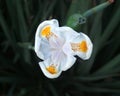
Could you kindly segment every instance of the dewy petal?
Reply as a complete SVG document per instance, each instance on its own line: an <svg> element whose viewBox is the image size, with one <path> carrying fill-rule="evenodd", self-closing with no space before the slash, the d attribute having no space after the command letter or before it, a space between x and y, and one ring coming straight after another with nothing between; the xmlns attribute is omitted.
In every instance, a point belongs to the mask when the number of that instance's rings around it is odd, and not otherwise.
<svg viewBox="0 0 120 96"><path fill-rule="evenodd" d="M80 51L79 50L75 50L75 49L74 47L73 49L75 55L77 55L84 60L86 60L90 58L93 48L93 45L91 41L88 36L83 33L81 33L72 41L73 47L75 46L73 45L77 44L83 45L80 47L84 47L84 49ZM84 44L82 44L82 43L83 43Z"/></svg>
<svg viewBox="0 0 120 96"><path fill-rule="evenodd" d="M59 77L62 71L63 70L58 70L57 68L57 72L54 74L50 73L47 69L47 68L52 65L49 64L53 63L49 60L51 59L49 59L42 62L39 62L39 67L40 65L41 69L45 76L52 79L52 78L56 78Z"/></svg>
<svg viewBox="0 0 120 96"><path fill-rule="evenodd" d="M55 19L51 19L53 20L48 20L43 22L38 26L35 37L35 51L38 57L44 60L46 56L46 58L49 56L50 52L49 48L49 44L46 38L43 38L41 35L41 31L44 27L49 25L50 27L51 25L52 30L57 27L59 26L58 23L59 22Z"/></svg>

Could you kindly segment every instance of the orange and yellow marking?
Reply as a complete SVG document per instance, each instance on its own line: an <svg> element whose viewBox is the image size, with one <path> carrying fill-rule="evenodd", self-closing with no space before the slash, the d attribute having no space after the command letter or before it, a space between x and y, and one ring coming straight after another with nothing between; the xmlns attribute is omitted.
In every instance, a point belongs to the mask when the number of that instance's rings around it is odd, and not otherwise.
<svg viewBox="0 0 120 96"><path fill-rule="evenodd" d="M41 34L42 37L44 37L48 38L52 35L51 28L49 25L47 26L46 26L42 29Z"/></svg>
<svg viewBox="0 0 120 96"><path fill-rule="evenodd" d="M87 48L88 49L86 41L83 41L79 43L71 43L72 50L75 51L87 52Z"/></svg>
<svg viewBox="0 0 120 96"><path fill-rule="evenodd" d="M54 65L49 66L48 68L46 68L48 72L52 74L56 74L57 72L57 71Z"/></svg>

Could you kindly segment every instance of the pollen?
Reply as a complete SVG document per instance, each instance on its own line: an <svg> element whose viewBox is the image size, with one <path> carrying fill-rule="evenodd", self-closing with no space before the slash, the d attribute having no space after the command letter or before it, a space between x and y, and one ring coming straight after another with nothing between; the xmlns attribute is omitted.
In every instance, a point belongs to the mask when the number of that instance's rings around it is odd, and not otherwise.
<svg viewBox="0 0 120 96"><path fill-rule="evenodd" d="M48 37L46 38L50 37L51 33L51 27L50 26L46 26L42 29L41 34L43 37Z"/></svg>
<svg viewBox="0 0 120 96"><path fill-rule="evenodd" d="M54 65L49 66L47 69L46 67L47 71L48 71L52 74L56 74L57 72L57 71Z"/></svg>
<svg viewBox="0 0 120 96"><path fill-rule="evenodd" d="M79 43L71 43L71 46L72 50L76 52L76 51L81 52L86 52L88 48L87 45L86 41L83 41Z"/></svg>
<svg viewBox="0 0 120 96"><path fill-rule="evenodd" d="M88 48L87 47L86 41L82 41L80 44L80 49L82 52L86 52Z"/></svg>

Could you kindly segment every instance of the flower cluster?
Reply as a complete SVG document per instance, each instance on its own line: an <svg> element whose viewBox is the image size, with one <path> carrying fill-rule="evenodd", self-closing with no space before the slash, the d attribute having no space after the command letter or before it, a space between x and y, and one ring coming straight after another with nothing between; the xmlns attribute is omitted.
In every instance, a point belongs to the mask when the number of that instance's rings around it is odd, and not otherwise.
<svg viewBox="0 0 120 96"><path fill-rule="evenodd" d="M43 62L39 62L40 67L44 74L46 76L49 78L56 78L60 75L62 71L66 71L67 70L75 63L76 59L74 56L76 55L80 57L81 59L86 60L90 58L92 52L93 46L92 42L91 41L88 36L83 33L79 33L75 31L69 27L63 26L65 27L59 27L58 21L55 19L51 19L53 20L47 20L43 22L38 26L37 31L35 37L35 51L38 57L44 60Z"/></svg>

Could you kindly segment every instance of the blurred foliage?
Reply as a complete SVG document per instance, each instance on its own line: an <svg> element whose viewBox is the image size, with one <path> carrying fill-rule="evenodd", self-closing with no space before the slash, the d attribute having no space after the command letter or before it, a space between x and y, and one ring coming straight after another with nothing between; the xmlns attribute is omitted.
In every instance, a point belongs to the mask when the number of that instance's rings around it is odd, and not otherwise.
<svg viewBox="0 0 120 96"><path fill-rule="evenodd" d="M67 20L70 16L75 14L79 14L78 16L82 16L80 14L84 14L87 10L96 6L106 1L104 0L0 0L0 49L1 47L0 54L0 96L59 96L88 96L92 95L99 96L120 96L120 39L119 41L120 35L120 0L115 0L115 2L105 9L101 11L95 13L87 17L86 23L80 25L76 30L80 32L81 31L87 34L91 39L94 45L94 48L92 56L88 61L84 61L77 57L78 58L75 64L72 68L67 71L62 73L60 77L56 79L49 79L44 76L39 67L38 63L40 60L36 55L32 49L32 46L34 46L34 38L37 26L39 25L39 23L47 19L55 18L59 20L61 26L66 25Z"/></svg>

